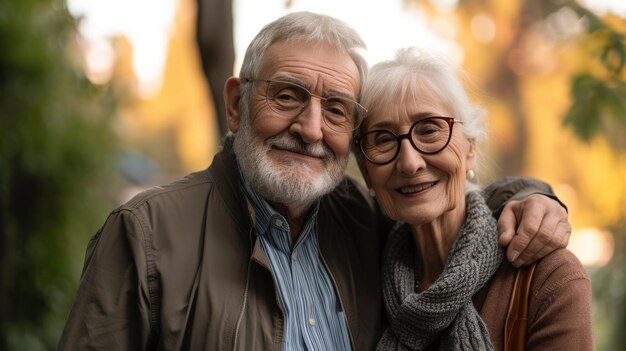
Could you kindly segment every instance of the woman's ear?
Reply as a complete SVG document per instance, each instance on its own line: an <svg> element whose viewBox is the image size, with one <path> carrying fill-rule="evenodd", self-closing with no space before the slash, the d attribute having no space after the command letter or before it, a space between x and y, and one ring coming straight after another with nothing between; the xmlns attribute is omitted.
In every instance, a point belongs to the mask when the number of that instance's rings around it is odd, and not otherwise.
<svg viewBox="0 0 626 351"><path fill-rule="evenodd" d="M475 138L472 138L468 140L468 151L466 157L466 170L474 170L476 166L476 160L477 156L476 147L476 142Z"/></svg>
<svg viewBox="0 0 626 351"><path fill-rule="evenodd" d="M230 77L226 82L224 86L223 94L226 107L228 126L229 130L233 133L236 133L238 131L240 124L240 109L239 105L241 97L241 94L239 88L240 82L239 78L235 77Z"/></svg>
<svg viewBox="0 0 626 351"><path fill-rule="evenodd" d="M355 158L363 178L366 183L367 187L371 189L369 174L366 167L366 161L363 155L357 154L355 154Z"/></svg>

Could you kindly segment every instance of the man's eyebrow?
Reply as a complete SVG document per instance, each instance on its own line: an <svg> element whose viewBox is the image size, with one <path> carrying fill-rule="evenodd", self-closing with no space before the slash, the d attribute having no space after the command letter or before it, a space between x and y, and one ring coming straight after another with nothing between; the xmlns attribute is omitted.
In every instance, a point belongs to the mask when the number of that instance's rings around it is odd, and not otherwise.
<svg viewBox="0 0 626 351"><path fill-rule="evenodd" d="M324 96L327 97L337 97L345 99L355 101L356 103L356 97L351 94L348 94L343 92L332 90L325 90L324 92Z"/></svg>
<svg viewBox="0 0 626 351"><path fill-rule="evenodd" d="M269 80L287 82L295 84L300 86L306 89L311 93L311 85L307 82L295 77L291 76L280 75L273 77ZM325 89L321 95L326 98L333 97L337 97L353 101L357 101L356 97L351 94L340 91L334 90L329 90Z"/></svg>
<svg viewBox="0 0 626 351"><path fill-rule="evenodd" d="M275 81L286 82L298 85L308 90L311 90L310 85L306 82L300 79L290 76L281 75L273 77L269 80Z"/></svg>

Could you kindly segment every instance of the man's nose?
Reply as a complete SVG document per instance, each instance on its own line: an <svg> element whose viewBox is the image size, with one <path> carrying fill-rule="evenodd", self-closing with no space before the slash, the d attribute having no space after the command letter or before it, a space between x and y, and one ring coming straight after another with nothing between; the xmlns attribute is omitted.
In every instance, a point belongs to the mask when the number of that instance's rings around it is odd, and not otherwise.
<svg viewBox="0 0 626 351"><path fill-rule="evenodd" d="M290 127L290 131L299 134L303 141L309 144L317 142L323 138L323 118L324 120L323 111L323 102L319 97L312 96L308 103L296 117Z"/></svg>

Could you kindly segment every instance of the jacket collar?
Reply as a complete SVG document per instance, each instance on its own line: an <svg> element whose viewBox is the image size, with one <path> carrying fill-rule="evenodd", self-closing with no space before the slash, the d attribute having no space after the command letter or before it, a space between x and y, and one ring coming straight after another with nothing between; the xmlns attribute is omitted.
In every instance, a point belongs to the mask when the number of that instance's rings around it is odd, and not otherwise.
<svg viewBox="0 0 626 351"><path fill-rule="evenodd" d="M241 191L236 161L236 157L233 150L233 144L234 138L228 135L224 140L222 150L216 154L211 165L207 170L212 177L214 182L218 185L215 190L219 193L227 208L240 230L246 230L250 225L250 218L246 203L245 197Z"/></svg>
<svg viewBox="0 0 626 351"><path fill-rule="evenodd" d="M270 264L267 257L261 248L255 228L255 216L254 208L245 195L242 190L237 163L236 156L233 149L234 136L230 135L225 137L221 151L216 154L208 171L216 185L215 191L218 192L228 212L236 226L238 235L248 236L251 243L251 257L260 264L270 270Z"/></svg>

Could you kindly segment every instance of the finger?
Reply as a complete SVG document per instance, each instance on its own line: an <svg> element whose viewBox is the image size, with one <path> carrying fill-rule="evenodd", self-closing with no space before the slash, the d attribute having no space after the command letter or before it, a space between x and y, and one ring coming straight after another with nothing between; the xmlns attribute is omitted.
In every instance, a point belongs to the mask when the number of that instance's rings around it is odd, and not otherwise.
<svg viewBox="0 0 626 351"><path fill-rule="evenodd" d="M559 247L564 248L568 246L570 235L571 237L572 228L571 224L566 220L561 220L557 225L557 227L555 231L555 236L559 242Z"/></svg>
<svg viewBox="0 0 626 351"><path fill-rule="evenodd" d="M506 205L501 213L500 217L498 218L497 227L499 235L499 245L503 247L509 245L515 234L517 227L516 225L517 221L516 209L519 208L519 201L512 201Z"/></svg>
<svg viewBox="0 0 626 351"><path fill-rule="evenodd" d="M538 229L532 240L530 241L528 246L520 256L515 263L518 265L526 265L537 261L556 249L566 247L571 231L571 226L567 220L567 212L560 206L546 207L547 211L543 217Z"/></svg>
<svg viewBox="0 0 626 351"><path fill-rule="evenodd" d="M540 249L540 243L533 243L534 237L541 223L543 215L543 211L536 206L525 206L524 202L520 203L521 211L518 217L519 221L515 235L511 241L507 250L507 257L513 264L521 258L524 263L532 254ZM529 249L530 247L530 251L526 252Z"/></svg>
<svg viewBox="0 0 626 351"><path fill-rule="evenodd" d="M520 253L519 257L513 262L514 266L528 265L538 260L559 247L560 239L555 236L555 232L559 221L559 217L547 213L541 220L536 230L534 229L534 224L529 224L528 228L529 232L523 234L520 233L521 227L518 231L518 235L530 235L531 237L526 247Z"/></svg>
<svg viewBox="0 0 626 351"><path fill-rule="evenodd" d="M526 260L526 256L523 256L525 251L527 247L531 244L532 238L527 236L522 237L515 235L511 241L511 242L507 248L506 254L508 261L512 263L516 267L523 265Z"/></svg>
<svg viewBox="0 0 626 351"><path fill-rule="evenodd" d="M567 244L571 231L571 227L566 209L558 202L550 198L540 195L534 195L528 196L528 200L527 206L543 212L542 226L547 226L547 229L552 229L556 230L552 233L547 230L543 232L553 236L553 240L557 241L557 247L565 247L560 245L563 243Z"/></svg>
<svg viewBox="0 0 626 351"><path fill-rule="evenodd" d="M532 264L534 262L535 262L551 253L553 251L550 247L546 246L544 246L530 258L526 258L525 256L521 255L520 255L516 261L512 263L515 267L519 267Z"/></svg>
<svg viewBox="0 0 626 351"><path fill-rule="evenodd" d="M528 265L533 263L544 257L560 246L554 234L555 229L550 229L553 224L546 224L546 221L542 221L542 223L536 234L529 243L525 250L521 253L518 258L513 264L518 267L524 265ZM556 227L555 223L554 227Z"/></svg>

